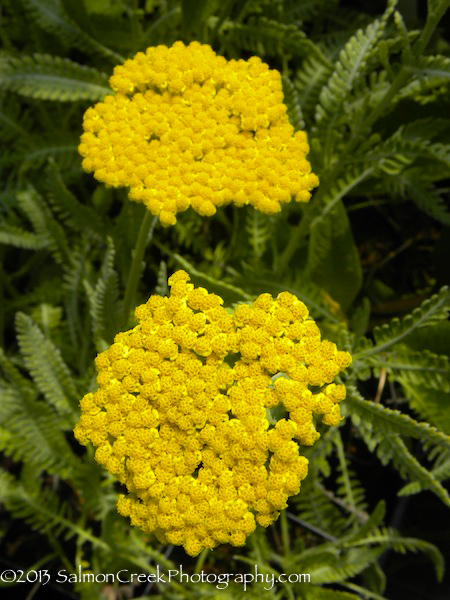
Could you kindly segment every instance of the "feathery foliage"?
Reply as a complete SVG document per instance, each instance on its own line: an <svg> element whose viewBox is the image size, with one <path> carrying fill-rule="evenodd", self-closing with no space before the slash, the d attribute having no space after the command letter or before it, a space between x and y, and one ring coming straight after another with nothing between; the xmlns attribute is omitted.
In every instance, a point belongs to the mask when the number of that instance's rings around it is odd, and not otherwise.
<svg viewBox="0 0 450 600"><path fill-rule="evenodd" d="M68 59L42 54L35 54L31 56L25 56L20 58L3 56L0 57L0 89L9 90L30 98L59 101L91 100L92 101L101 100L111 91L106 87L107 76L93 68L82 66Z"/></svg>
<svg viewBox="0 0 450 600"><path fill-rule="evenodd" d="M44 568L51 572L116 573L122 569L149 575L182 567L185 573L235 573L223 588L208 582L129 583L95 581L64 585L64 591L83 600L102 598L270 598L274 600L338 600L394 598L401 595L400 585L423 571L421 557L434 567L438 582L444 581L444 523L450 501L446 486L450 477L450 295L448 290L450 141L450 53L444 36L449 0L429 0L426 17L409 19L402 3L386 0L381 16L370 2L369 13L335 0L269 0L227 1L157 0L138 3L130 0L5 0L2 6L0 69L0 306L0 494L3 543L10 561L26 570ZM270 529L258 528L239 551L226 546L201 554L196 562L139 531L115 511L120 484L96 462L92 446L82 450L71 434L83 393L96 390L95 356L113 342L115 334L133 325L133 307L153 294L167 295L167 277L179 267L188 271L194 282L222 295L227 307L253 300L258 294L290 291L306 304L325 337L353 354L353 365L340 377L348 392L341 406L346 417L337 428L316 424L322 436L314 446L300 450L309 459L309 472L300 492ZM114 66L155 44L170 45L178 39L206 43L228 59L245 59L254 54L281 72L285 105L293 128L307 131L311 168L321 181L310 203L290 203L272 217L250 208L222 207L209 219L187 210L174 228L162 229L138 204L127 201L125 190L105 187L83 172L77 150L85 108L112 93L107 82ZM254 581L244 589L242 576L255 570L274 579L272 587ZM438 585L431 590L424 578L413 582L425 597L443 595ZM277 577L303 572L311 578L282 584ZM405 552L413 567L401 569ZM281 406L272 412L283 419Z"/></svg>
<svg viewBox="0 0 450 600"><path fill-rule="evenodd" d="M79 24L68 16L65 8L73 8L73 3L57 0L20 0L30 21L36 24L45 31L56 36L60 42L67 46L74 46L87 53L92 53L101 55L111 60L121 62L122 57L103 45L83 29L88 21L88 16L83 4L76 13L78 17L82 16L82 22Z"/></svg>

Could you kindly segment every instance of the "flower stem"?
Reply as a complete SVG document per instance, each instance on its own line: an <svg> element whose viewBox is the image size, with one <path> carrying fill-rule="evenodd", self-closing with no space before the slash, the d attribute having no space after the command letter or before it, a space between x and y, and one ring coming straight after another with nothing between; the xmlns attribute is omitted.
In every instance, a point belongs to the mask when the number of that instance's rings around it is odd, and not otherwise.
<svg viewBox="0 0 450 600"><path fill-rule="evenodd" d="M152 237L154 228L157 221L157 217L152 217L150 212L146 209L141 225L135 247L125 293L123 309L123 322L126 327L128 323L131 309L134 304L139 278L141 272L142 262L147 245Z"/></svg>
<svg viewBox="0 0 450 600"><path fill-rule="evenodd" d="M204 548L198 557L195 567L195 574L199 574L202 570L204 564L208 554L209 550L208 548Z"/></svg>
<svg viewBox="0 0 450 600"><path fill-rule="evenodd" d="M309 231L309 227L311 219L307 217L307 212L305 210L300 222L294 230L291 235L288 243L278 260L277 269L281 274L287 267L289 262L306 237Z"/></svg>
<svg viewBox="0 0 450 600"><path fill-rule="evenodd" d="M282 510L280 515L281 527L281 531L283 547L283 551L286 558L288 558L290 553L290 547L289 532L288 527L286 510Z"/></svg>

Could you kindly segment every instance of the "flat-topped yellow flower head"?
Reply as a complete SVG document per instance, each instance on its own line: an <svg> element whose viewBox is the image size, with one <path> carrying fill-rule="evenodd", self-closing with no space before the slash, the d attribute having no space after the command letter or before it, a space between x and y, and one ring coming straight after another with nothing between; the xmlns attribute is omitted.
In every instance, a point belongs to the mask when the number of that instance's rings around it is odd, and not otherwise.
<svg viewBox="0 0 450 600"><path fill-rule="evenodd" d="M151 47L115 69L110 81L114 93L86 111L79 150L83 158L83 168L108 185L129 187L129 198L142 203L167 226L176 223L176 214L191 207L201 215L208 216L215 214L217 206L232 202L240 206L249 204L268 214L279 212L282 203L290 202L292 197L297 201L307 202L318 181L305 157L309 151L306 134L300 130L295 133L289 122L283 99L281 75L256 57L246 60L228 60L215 54L210 46L194 42L187 46L177 41L172 47L161 46Z"/></svg>
<svg viewBox="0 0 450 600"><path fill-rule="evenodd" d="M146 532L154 533L162 543L182 545L188 554L196 555L204 548L213 548L222 543L242 546L258 524L265 527L274 522L290 496L299 493L301 480L307 476L308 459L300 455L300 445L312 445L320 436L315 427L313 414L323 415L322 422L333 426L341 422L339 402L345 398L345 386L332 383L335 376L352 362L349 353L338 351L334 343L322 341L317 325L309 318L307 307L292 294L283 291L275 300L268 294L261 294L251 305L241 304L231 314L223 307L221 298L189 283L189 275L179 270L169 279L170 297L153 296L136 310L137 326L116 336L114 345L96 357L99 389L81 399L81 417L74 434L83 445L92 442L97 448L95 458L127 487L129 494L119 496L118 510ZM286 416L275 423L270 412L276 406L284 407Z"/></svg>

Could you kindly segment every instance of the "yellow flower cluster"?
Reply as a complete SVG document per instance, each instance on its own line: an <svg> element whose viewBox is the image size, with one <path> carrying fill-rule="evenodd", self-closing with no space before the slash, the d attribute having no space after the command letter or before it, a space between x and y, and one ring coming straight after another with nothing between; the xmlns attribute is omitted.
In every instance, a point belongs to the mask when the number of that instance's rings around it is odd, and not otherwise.
<svg viewBox="0 0 450 600"><path fill-rule="evenodd" d="M336 375L351 363L351 354L337 350L335 344L321 339L317 325L309 318L307 307L292 294L283 291L275 301L270 294L261 294L252 305L242 304L232 314L226 310L220 297L190 284L187 272L178 271L169 278L170 297L153 296L136 310L137 326L116 336L114 345L96 357L99 391L87 394L81 401L82 414L74 434L83 445L92 442L97 448L95 458L128 487L129 494L118 499L118 510L146 532L154 532L161 542L182 545L188 554L195 556L204 548L212 548L221 543L243 545L258 523L263 526L273 523L287 504L288 496L299 493L301 480L307 475L308 460L299 454L299 444L312 445L319 437L312 413L323 415L322 422L337 426L341 420L339 402L345 398L345 386L332 383ZM270 409L283 404L287 416L273 424Z"/></svg>
<svg viewBox="0 0 450 600"><path fill-rule="evenodd" d="M191 207L201 215L208 216L215 214L217 206L232 202L240 206L249 204L266 213L275 213L294 196L297 201L307 202L318 181L305 157L309 151L306 134L301 131L295 132L289 121L284 103L280 74L256 57L245 60L229 60L216 55L210 46L194 42L187 46L177 41L172 47L160 46L150 48L115 68L110 84L115 93L86 111L79 151L84 158L83 167L101 181L112 186L129 186L131 199L142 203L167 226L175 224L177 213Z"/></svg>

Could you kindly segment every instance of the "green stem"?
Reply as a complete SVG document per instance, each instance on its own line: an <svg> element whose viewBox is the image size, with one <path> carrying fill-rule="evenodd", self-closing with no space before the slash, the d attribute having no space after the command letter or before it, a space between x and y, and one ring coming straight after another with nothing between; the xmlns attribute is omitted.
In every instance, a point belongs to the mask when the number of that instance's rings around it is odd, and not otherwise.
<svg viewBox="0 0 450 600"><path fill-rule="evenodd" d="M353 583L342 582L342 586L353 591L357 592L361 598L367 599L380 600L386 600L385 596L382 596L363 587L357 585Z"/></svg>
<svg viewBox="0 0 450 600"><path fill-rule="evenodd" d="M423 52L425 48L428 44L439 22L449 7L450 2L447 0L447 2L443 2L438 5L434 10L430 10L428 16L426 23L421 35L417 41L414 49L416 56L420 56Z"/></svg>
<svg viewBox="0 0 450 600"><path fill-rule="evenodd" d="M196 562L194 573L199 574L202 570L209 551L209 549L208 548L204 548L198 557L197 561Z"/></svg>
<svg viewBox="0 0 450 600"><path fill-rule="evenodd" d="M147 245L153 235L153 231L157 221L157 217L152 217L150 212L146 209L141 225L135 247L125 293L123 311L123 322L126 327L128 323L131 309L134 304L142 263Z"/></svg>
<svg viewBox="0 0 450 600"><path fill-rule="evenodd" d="M294 522L300 525L308 530L325 539L332 542L338 542L338 538L337 538L315 526L294 515L290 513L287 513L287 517Z"/></svg>
<svg viewBox="0 0 450 600"><path fill-rule="evenodd" d="M373 207L382 205L387 203L389 201L385 200L370 200L366 201L354 204L347 207L347 212L354 211L369 207Z"/></svg>
<svg viewBox="0 0 450 600"><path fill-rule="evenodd" d="M69 573L75 572L75 565L72 565L71 561L67 557L64 552L62 547L58 540L52 534L48 534L47 538L50 544L55 551L55 556L57 556L59 561L64 564ZM38 568L39 563L34 564L34 569L37 570ZM44 562L40 564L45 564Z"/></svg>
<svg viewBox="0 0 450 600"><path fill-rule="evenodd" d="M292 257L309 231L309 227L311 219L307 217L307 210L305 210L300 222L293 232L285 249L281 255L278 262L277 269L280 273L283 273Z"/></svg>
<svg viewBox="0 0 450 600"><path fill-rule="evenodd" d="M281 531L282 540L283 546L283 551L286 558L288 558L290 554L290 544L288 527L286 510L283 510L280 515Z"/></svg>

